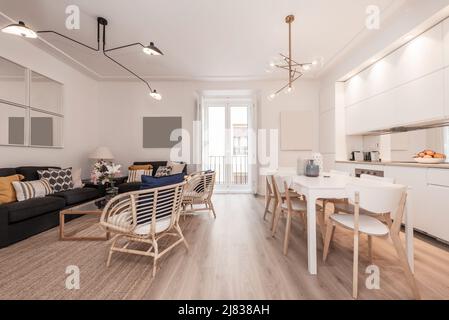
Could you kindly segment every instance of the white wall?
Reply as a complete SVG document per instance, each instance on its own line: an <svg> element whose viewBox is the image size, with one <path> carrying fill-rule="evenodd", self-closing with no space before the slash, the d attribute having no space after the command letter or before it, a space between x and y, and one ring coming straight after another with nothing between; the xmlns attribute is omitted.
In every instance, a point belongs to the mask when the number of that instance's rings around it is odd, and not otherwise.
<svg viewBox="0 0 449 320"><path fill-rule="evenodd" d="M64 107L65 111L64 132L64 148L60 149L13 147L0 146L0 167L14 167L26 165L50 165L79 167L83 168L83 177L88 177L90 165L88 158L88 154L97 147L101 138L99 135L101 123L98 117L98 82L88 77L23 39L0 33L0 56L31 69L39 73L64 84Z"/></svg>
<svg viewBox="0 0 449 320"><path fill-rule="evenodd" d="M336 81L378 53L438 12L449 5L449 1L445 0L426 1L414 0L409 0L407 3L407 10L393 19L382 21L380 30L372 31L372 34L336 62L333 67L324 74L320 79L320 145L320 150L325 156L325 169L331 169L334 165L335 157L343 158L346 153L346 145L342 143L335 144L336 139L341 142L339 135L346 135L338 130L344 130L344 124L342 127L340 116L336 120L335 113L335 89ZM332 130L335 125L338 129L337 132Z"/></svg>
<svg viewBox="0 0 449 320"><path fill-rule="evenodd" d="M267 99L269 94L286 83L282 81L260 81L216 82L177 81L155 82L150 83L163 95L163 100L159 102L148 96L148 89L140 82L122 82L112 81L100 83L100 117L102 125L101 140L114 153L117 163L122 164L125 170L133 161L158 160L166 160L169 156L170 149L143 149L142 144L142 118L146 116L183 116L183 127L192 133L192 123L194 119L197 98L196 93L206 90L249 90L257 96L258 114L258 129L279 129L280 117L280 112L284 110L314 110L314 122L313 145L314 151L318 151L319 146L318 131L318 98L319 82L312 80L298 80L295 84L295 90L291 95L282 94L272 102ZM305 157L312 152L290 151L279 151L279 167L296 167L296 161L299 156Z"/></svg>

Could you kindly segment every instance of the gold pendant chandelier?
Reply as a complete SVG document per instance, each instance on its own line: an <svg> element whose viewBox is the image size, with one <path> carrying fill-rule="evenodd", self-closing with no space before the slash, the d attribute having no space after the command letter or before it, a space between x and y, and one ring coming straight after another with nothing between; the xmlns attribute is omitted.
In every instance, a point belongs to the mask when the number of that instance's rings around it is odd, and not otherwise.
<svg viewBox="0 0 449 320"><path fill-rule="evenodd" d="M293 91L293 83L297 80L302 76L304 71L308 71L319 64L319 60L317 58L311 62L303 63L299 63L292 59L292 47L291 30L292 24L295 19L294 15L289 15L285 17L285 21L288 25L289 31L289 49L288 56L280 53L280 63L271 62L269 67L282 69L287 70L289 74L288 83L277 91L273 93L268 96L269 100L273 100L278 94L284 90L287 94Z"/></svg>

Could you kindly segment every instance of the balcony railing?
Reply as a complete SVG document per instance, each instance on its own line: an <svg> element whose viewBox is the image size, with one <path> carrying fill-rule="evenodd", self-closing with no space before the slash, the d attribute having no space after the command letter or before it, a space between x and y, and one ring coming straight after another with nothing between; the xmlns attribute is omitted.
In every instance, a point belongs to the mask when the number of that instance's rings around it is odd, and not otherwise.
<svg viewBox="0 0 449 320"><path fill-rule="evenodd" d="M233 185L248 185L248 155L236 155L232 156L229 164L227 164L225 160L225 156L209 156L208 161L205 165L207 169L216 171L216 184L223 185L229 183ZM227 181L226 172L227 168L231 169L230 180L232 181Z"/></svg>

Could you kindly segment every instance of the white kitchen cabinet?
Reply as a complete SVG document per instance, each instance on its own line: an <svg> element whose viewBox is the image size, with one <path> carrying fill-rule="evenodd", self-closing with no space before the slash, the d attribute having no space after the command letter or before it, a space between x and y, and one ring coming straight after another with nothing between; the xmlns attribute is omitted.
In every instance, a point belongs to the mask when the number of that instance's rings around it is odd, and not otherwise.
<svg viewBox="0 0 449 320"><path fill-rule="evenodd" d="M443 31L443 22L427 31L377 62L365 70L345 82L345 104L347 107L391 90L402 85L420 78L428 74L441 69L449 63L445 64L443 37L447 37L447 45L449 51L449 30L447 31L448 35Z"/></svg>
<svg viewBox="0 0 449 320"><path fill-rule="evenodd" d="M361 134L371 131L406 125L411 125L424 122L428 122L444 118L445 114L444 87L445 70L440 70L391 90L368 99L346 108L346 132L348 135Z"/></svg>
<svg viewBox="0 0 449 320"><path fill-rule="evenodd" d="M427 191L426 176L427 178L427 168L404 167L392 166L385 166L385 176L394 178L396 183L405 185L409 187L408 207L411 212L413 219L413 224L415 229L429 233L431 232L432 226L428 214L426 214L428 205L426 197Z"/></svg>
<svg viewBox="0 0 449 320"><path fill-rule="evenodd" d="M443 119L445 111L444 103L444 77L445 75L444 70L440 70L405 85L393 91L386 99L391 107L394 108L395 118L394 124L398 125L409 125Z"/></svg>
<svg viewBox="0 0 449 320"><path fill-rule="evenodd" d="M439 121L449 117L449 69L444 68L449 62L449 21L444 21L403 46L352 78L345 82L346 130L347 135L360 135L371 131L387 129L394 127L420 124L426 122Z"/></svg>
<svg viewBox="0 0 449 320"><path fill-rule="evenodd" d="M427 221L427 230L424 231L436 237L445 241L449 241L449 187L444 186L428 185L424 196L426 204L425 209L419 213L425 217Z"/></svg>

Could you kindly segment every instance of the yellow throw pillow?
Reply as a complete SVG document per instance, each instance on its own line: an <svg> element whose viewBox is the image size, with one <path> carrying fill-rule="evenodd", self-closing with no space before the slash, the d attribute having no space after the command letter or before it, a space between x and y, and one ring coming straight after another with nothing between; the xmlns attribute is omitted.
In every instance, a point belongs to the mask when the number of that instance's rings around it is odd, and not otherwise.
<svg viewBox="0 0 449 320"><path fill-rule="evenodd" d="M133 165L129 167L130 172L132 170L151 170L153 169L152 165Z"/></svg>
<svg viewBox="0 0 449 320"><path fill-rule="evenodd" d="M17 201L16 194L15 190L12 183L14 181L19 181L25 178L21 175L11 175L13 176L1 177L0 178L0 204L4 204L11 203Z"/></svg>

